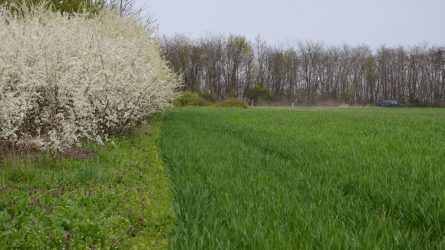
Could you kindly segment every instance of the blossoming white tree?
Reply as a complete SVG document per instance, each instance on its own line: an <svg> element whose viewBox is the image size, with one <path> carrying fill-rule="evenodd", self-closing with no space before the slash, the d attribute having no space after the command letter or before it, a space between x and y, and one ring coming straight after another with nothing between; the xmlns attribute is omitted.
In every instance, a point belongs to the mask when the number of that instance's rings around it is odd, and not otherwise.
<svg viewBox="0 0 445 250"><path fill-rule="evenodd" d="M136 20L105 11L93 17L80 14L69 17L40 8L36 8L22 17L9 16L6 10L0 10L0 140L18 144L33 145L43 150L60 151L86 140L101 142L111 134L120 133L170 106L179 82L178 76L173 73L161 56L158 41L150 36L147 32Z"/></svg>

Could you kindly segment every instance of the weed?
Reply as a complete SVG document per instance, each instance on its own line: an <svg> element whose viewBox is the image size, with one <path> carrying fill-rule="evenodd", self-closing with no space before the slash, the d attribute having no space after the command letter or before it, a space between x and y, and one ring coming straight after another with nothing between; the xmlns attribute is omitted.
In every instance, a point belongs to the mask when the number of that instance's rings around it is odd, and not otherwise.
<svg viewBox="0 0 445 250"><path fill-rule="evenodd" d="M172 205L172 194L169 180L158 154L157 147L159 124L154 122L150 127L146 126L129 135L114 138L114 145L110 143L103 147L90 145L90 150L72 154L73 158L60 159L48 157L40 157L34 161L15 159L6 160L5 165L0 168L0 248L37 249L92 249L167 248L167 239L172 232L175 221ZM128 211L133 211L131 216Z"/></svg>

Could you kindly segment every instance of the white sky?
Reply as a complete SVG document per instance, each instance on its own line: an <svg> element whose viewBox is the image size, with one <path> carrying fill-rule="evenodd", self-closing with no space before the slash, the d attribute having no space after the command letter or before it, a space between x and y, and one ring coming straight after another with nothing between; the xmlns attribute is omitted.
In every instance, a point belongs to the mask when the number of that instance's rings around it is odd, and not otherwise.
<svg viewBox="0 0 445 250"><path fill-rule="evenodd" d="M400 45L409 46L422 43L441 46L445 45L445 0L295 0L136 0L141 4L145 4L150 12L154 13L159 25L159 34L164 35L183 34L193 37L198 37L215 34L235 34L244 35L250 39L254 39L258 35L271 43L280 44L302 40L322 41L329 45L335 45L345 43L353 45L366 44L375 48L382 45L391 46L396 46Z"/></svg>

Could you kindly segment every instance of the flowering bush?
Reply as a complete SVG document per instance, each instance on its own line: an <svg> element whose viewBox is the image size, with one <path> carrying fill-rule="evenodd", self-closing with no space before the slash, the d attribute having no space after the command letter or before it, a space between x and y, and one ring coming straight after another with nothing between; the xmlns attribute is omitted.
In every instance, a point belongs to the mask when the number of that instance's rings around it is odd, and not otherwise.
<svg viewBox="0 0 445 250"><path fill-rule="evenodd" d="M122 132L170 106L176 95L174 90L178 87L179 81L178 76L173 73L160 55L160 49L158 41L150 36L144 28L131 18L120 17L114 13L105 11L93 17L80 14L67 16L40 8L36 8L22 17L9 16L7 11L0 9L0 140L16 144L31 145L45 151L62 151L85 140L94 140L100 143L107 139L109 135Z"/></svg>

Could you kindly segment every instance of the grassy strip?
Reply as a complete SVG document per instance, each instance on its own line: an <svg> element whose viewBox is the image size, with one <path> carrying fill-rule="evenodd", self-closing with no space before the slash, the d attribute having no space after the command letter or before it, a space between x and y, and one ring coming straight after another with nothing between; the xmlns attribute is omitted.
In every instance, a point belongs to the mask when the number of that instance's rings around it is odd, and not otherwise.
<svg viewBox="0 0 445 250"><path fill-rule="evenodd" d="M445 109L339 109L307 110L247 109L182 108L175 109L167 114L161 130L160 146L171 171L175 196L178 227L172 246L182 249L291 249L310 248L327 249L374 248L392 249L445 248L445 181Z"/></svg>
<svg viewBox="0 0 445 250"><path fill-rule="evenodd" d="M172 195L170 183L158 153L157 144L159 133L159 122L155 122L149 126L145 126L131 134L114 139L114 146L110 142L104 147L91 146L91 150L96 154L97 158L83 160L57 159L46 157L31 163L26 161L12 162L0 167L0 248L39 249L59 249L130 248L155 249L167 247L167 239L171 233L175 222L172 206Z"/></svg>

